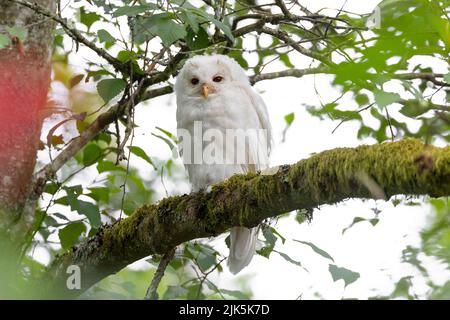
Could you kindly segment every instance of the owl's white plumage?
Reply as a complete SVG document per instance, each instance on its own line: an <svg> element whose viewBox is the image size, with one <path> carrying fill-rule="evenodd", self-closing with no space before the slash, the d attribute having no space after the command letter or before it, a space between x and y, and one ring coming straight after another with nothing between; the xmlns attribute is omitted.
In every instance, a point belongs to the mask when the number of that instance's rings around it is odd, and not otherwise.
<svg viewBox="0 0 450 320"><path fill-rule="evenodd" d="M190 145L192 151L189 159L185 156L187 151L183 150L183 159L188 172L193 191L204 189L213 184L224 180L237 173L244 173L267 168L271 142L271 128L266 106L257 92L252 88L244 71L235 60L223 55L212 55L208 56L196 56L188 60L178 75L175 87L177 103L177 124L179 135L181 130L188 132L192 138ZM231 272L236 273L249 264L254 254L257 234L257 228L248 229L243 227L235 227L231 229L230 241L230 255L228 259L228 264ZM258 129L266 134L260 135L248 135L244 145L236 143L231 145L224 139L212 138L208 140L197 131L199 123L203 134L207 131L221 133L225 136L231 131L236 133L240 129L255 133ZM214 149L215 159L220 159L215 163L197 163L192 155L197 147L204 151ZM245 161L226 162L225 158L233 153L237 154L243 150L245 154ZM218 154L216 150L224 150Z"/></svg>

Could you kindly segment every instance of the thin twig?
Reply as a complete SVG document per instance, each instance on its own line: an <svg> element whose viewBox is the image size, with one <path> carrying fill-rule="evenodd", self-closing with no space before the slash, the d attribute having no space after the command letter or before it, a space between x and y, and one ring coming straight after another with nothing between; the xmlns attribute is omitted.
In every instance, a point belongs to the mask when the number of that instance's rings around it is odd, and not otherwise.
<svg viewBox="0 0 450 320"><path fill-rule="evenodd" d="M312 58L321 62L326 65L332 65L333 63L331 62L325 57L306 48L300 45L291 39L284 31L272 29L267 27L262 27L260 31L264 33L268 34L288 44L293 48L300 53L304 55Z"/></svg>
<svg viewBox="0 0 450 320"><path fill-rule="evenodd" d="M394 134L393 130L390 116L388 110L387 106L385 106L386 117L388 122L389 130L390 128L391 137L391 141L394 141Z"/></svg>
<svg viewBox="0 0 450 320"><path fill-rule="evenodd" d="M286 6L284 2L284 0L277 0L275 1L278 7L279 7L286 18L291 19L292 17L292 15Z"/></svg>
<svg viewBox="0 0 450 320"><path fill-rule="evenodd" d="M208 281L207 277L217 269L228 257L224 257L218 261L214 267L210 270L206 272L205 272L199 268L200 271L203 275L201 278L198 274L198 273L194 267L194 270L197 275L197 277L200 281L199 286L197 293L196 299L198 299L200 295L203 284L207 279ZM220 293L220 290L217 291Z"/></svg>
<svg viewBox="0 0 450 320"><path fill-rule="evenodd" d="M435 73L416 73L412 72L414 73L407 73L393 74L392 77L394 79L405 80L409 80L420 79L429 81L438 86L446 87L450 87L450 84L436 79L439 78L443 78L445 74Z"/></svg>
<svg viewBox="0 0 450 320"><path fill-rule="evenodd" d="M145 299L148 300L158 300L158 296L157 289L161 281L167 267L174 255L176 250L176 247L175 247L165 254L163 255L152 280L150 285L147 291Z"/></svg>
<svg viewBox="0 0 450 320"><path fill-rule="evenodd" d="M19 0L6 0L8 1L16 3L26 7L36 12L37 13L49 18L60 24L69 36L77 43L81 43L88 47L111 64L115 69L123 73L128 73L128 69L127 66L112 56L105 50L96 46L95 44L84 37L77 29L69 27L67 23L66 19L60 17L55 15L49 11L45 8L41 6L36 3L31 3L27 1Z"/></svg>
<svg viewBox="0 0 450 320"><path fill-rule="evenodd" d="M349 120L349 118L348 118L341 120L341 122L332 130L332 134L334 134L337 129L345 122ZM367 106L357 111L357 113L359 113L368 109L372 107L375 103L372 103Z"/></svg>

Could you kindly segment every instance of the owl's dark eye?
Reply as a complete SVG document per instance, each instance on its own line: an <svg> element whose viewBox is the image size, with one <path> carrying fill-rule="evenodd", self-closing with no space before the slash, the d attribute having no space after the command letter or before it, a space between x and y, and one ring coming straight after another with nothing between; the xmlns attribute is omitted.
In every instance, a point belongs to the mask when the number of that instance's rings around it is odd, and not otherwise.
<svg viewBox="0 0 450 320"><path fill-rule="evenodd" d="M221 82L223 79L223 77L221 76L215 76L213 79L214 82Z"/></svg>
<svg viewBox="0 0 450 320"><path fill-rule="evenodd" d="M199 79L195 78L192 78L190 82L192 83L190 84L197 85L199 83Z"/></svg>

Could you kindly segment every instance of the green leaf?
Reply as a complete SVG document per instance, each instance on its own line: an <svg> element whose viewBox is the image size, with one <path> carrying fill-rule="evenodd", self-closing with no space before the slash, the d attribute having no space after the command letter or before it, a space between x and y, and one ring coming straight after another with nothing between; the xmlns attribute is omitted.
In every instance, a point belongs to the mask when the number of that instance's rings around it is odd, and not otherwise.
<svg viewBox="0 0 450 320"><path fill-rule="evenodd" d="M70 248L77 243L78 240L82 234L82 233L86 231L86 229L85 225L81 222L75 222L68 225L59 231L58 233L62 248L66 250Z"/></svg>
<svg viewBox="0 0 450 320"><path fill-rule="evenodd" d="M289 58L289 55L286 53L284 53L279 55L280 60L283 62L286 67L291 68L295 68L295 67L291 62Z"/></svg>
<svg viewBox="0 0 450 320"><path fill-rule="evenodd" d="M197 263L201 270L205 271L217 264L216 256L214 255L205 254L204 252L200 252L197 257L196 259Z"/></svg>
<svg viewBox="0 0 450 320"><path fill-rule="evenodd" d="M130 149L131 153L132 153L140 158L141 158L150 164L155 169L153 170L157 170L157 169L152 160L146 153L143 149L137 146L129 146L128 148Z"/></svg>
<svg viewBox="0 0 450 320"><path fill-rule="evenodd" d="M124 168L119 165L117 165L110 161L99 161L97 165L97 170L100 174L101 173L109 171L122 171L122 172L126 171Z"/></svg>
<svg viewBox="0 0 450 320"><path fill-rule="evenodd" d="M236 290L220 289L220 292L227 295L235 298L239 300L248 300L249 298L249 296L240 291Z"/></svg>
<svg viewBox="0 0 450 320"><path fill-rule="evenodd" d="M197 20L196 15L193 14L187 10L184 10L182 15L184 19L184 20L192 29L195 34L197 34L199 31L200 30L198 21Z"/></svg>
<svg viewBox="0 0 450 320"><path fill-rule="evenodd" d="M100 214L98 206L88 202L82 200L78 200L78 194L82 194L82 190L76 190L77 187L72 187L68 188L68 187L65 188L67 195L67 201L72 211L76 211L81 215L83 215L87 217L90 223L92 228L97 228L101 225L101 221Z"/></svg>
<svg viewBox="0 0 450 320"><path fill-rule="evenodd" d="M102 43L106 42L110 42L112 43L116 41L116 39L107 31L103 29L101 29L97 31L97 34L100 42Z"/></svg>
<svg viewBox="0 0 450 320"><path fill-rule="evenodd" d="M190 9L191 12L193 12L206 20L211 22L219 29L224 33L226 37L227 37L232 41L234 41L234 37L231 30L230 26L216 19L211 15L206 12L201 10L202 9Z"/></svg>
<svg viewBox="0 0 450 320"><path fill-rule="evenodd" d="M265 246L257 251L258 254L264 257L269 258L270 254L271 254L275 246L277 239L277 238L274 234L275 229L271 227L266 227L262 228L262 233L266 241L265 242ZM280 237L283 239L285 238Z"/></svg>
<svg viewBox="0 0 450 320"><path fill-rule="evenodd" d="M86 81L87 82L92 78L97 81L98 80L104 75L112 75L109 71L102 69L100 70L88 71L85 82Z"/></svg>
<svg viewBox="0 0 450 320"><path fill-rule="evenodd" d="M450 300L450 281L447 281L445 284L433 292L431 296L427 299L434 300Z"/></svg>
<svg viewBox="0 0 450 320"><path fill-rule="evenodd" d="M334 282L335 282L342 279L345 283L345 287L356 281L360 276L360 274L347 269L342 267L339 267L333 264L329 264L329 271L331 274Z"/></svg>
<svg viewBox="0 0 450 320"><path fill-rule="evenodd" d="M119 7L112 15L114 17L118 17L126 15L127 16L135 16L141 13L157 8L158 7L154 4L146 4L146 5L126 6Z"/></svg>
<svg viewBox="0 0 450 320"><path fill-rule="evenodd" d="M217 252L213 248L203 244L196 243L194 244L190 244L186 247L186 251L188 254L188 256L194 260L202 271L205 271L217 264Z"/></svg>
<svg viewBox="0 0 450 320"><path fill-rule="evenodd" d="M6 27L7 32L9 33L11 37L16 37L22 42L26 40L28 34L28 30L26 28L18 26L13 26L15 27Z"/></svg>
<svg viewBox="0 0 450 320"><path fill-rule="evenodd" d="M287 261L291 263L300 267L306 271L309 272L301 263L301 262L294 260L288 255L284 253L275 250L273 251L279 254L279 255Z"/></svg>
<svg viewBox="0 0 450 320"><path fill-rule="evenodd" d="M67 187L63 189L65 189L67 196L67 203L70 207L72 211L76 211L78 208L78 200L77 198L79 193L81 193L82 192L78 192L75 187Z"/></svg>
<svg viewBox="0 0 450 320"><path fill-rule="evenodd" d="M293 113L290 113L284 116L284 119L287 125L287 127L290 127L293 122L295 118L295 113L291 112Z"/></svg>
<svg viewBox="0 0 450 320"><path fill-rule="evenodd" d="M393 298L401 297L412 298L409 292L410 292L411 286L411 276L407 276L400 279L396 285L394 291L389 295Z"/></svg>
<svg viewBox="0 0 450 320"><path fill-rule="evenodd" d="M199 300L203 300L205 297L204 293L202 291L202 286L198 280L191 282L191 284L192 285L188 286L188 293L186 298L189 300L195 300L193 299Z"/></svg>
<svg viewBox="0 0 450 320"><path fill-rule="evenodd" d="M122 92L125 88L126 87L126 83L124 80L120 79L106 79L99 81L97 85L97 90L99 94L104 101L106 103L107 103Z"/></svg>
<svg viewBox="0 0 450 320"><path fill-rule="evenodd" d="M102 154L102 150L101 149L97 144L91 143L84 148L83 153L83 163L85 166L89 166L93 164L100 158Z"/></svg>
<svg viewBox="0 0 450 320"><path fill-rule="evenodd" d="M315 245L313 243L294 239L295 242L301 243L308 246L315 252L325 258L329 259L334 262L334 259L325 251L321 249Z"/></svg>
<svg viewBox="0 0 450 320"><path fill-rule="evenodd" d="M168 139L160 135L159 135L152 133L150 134L162 140L168 145L171 150L175 150L175 147L173 143Z"/></svg>
<svg viewBox="0 0 450 320"><path fill-rule="evenodd" d="M101 225L101 221L99 209L97 206L89 202L78 200L78 206L77 211L78 213L87 217L90 223L91 227L96 228L100 227Z"/></svg>
<svg viewBox="0 0 450 320"><path fill-rule="evenodd" d="M161 39L164 45L169 46L172 44L177 40L185 38L187 34L187 32L184 26L177 23L172 20L168 20L166 21L165 21L164 25L158 27L158 31L157 34Z"/></svg>
<svg viewBox="0 0 450 320"><path fill-rule="evenodd" d="M3 34L0 34L0 49L2 49L9 46L11 43L11 39L7 36Z"/></svg>
<svg viewBox="0 0 450 320"><path fill-rule="evenodd" d="M135 62L136 60L136 53L133 51L125 50L121 50L117 55L117 59L121 62L125 63L126 62L132 61Z"/></svg>
<svg viewBox="0 0 450 320"><path fill-rule="evenodd" d="M272 228L263 228L262 231L264 238L265 236L266 241L270 246L274 247L277 240L277 239L273 233L273 232Z"/></svg>
<svg viewBox="0 0 450 320"><path fill-rule="evenodd" d="M149 36L153 36L155 35L159 37L165 46L169 46L179 39L183 39L186 37L187 33L185 26L178 23L172 20L172 15L165 13L156 14L146 18L142 24L137 27L137 32L143 33Z"/></svg>
<svg viewBox="0 0 450 320"><path fill-rule="evenodd" d="M48 183L45 185L44 192L47 193L54 195L59 189L61 185L59 183L51 182L52 183Z"/></svg>
<svg viewBox="0 0 450 320"><path fill-rule="evenodd" d="M173 142L178 143L178 141L175 135L174 135L168 131L160 127L156 126L155 128L163 133L173 141Z"/></svg>
<svg viewBox="0 0 450 320"><path fill-rule="evenodd" d="M297 212L296 217L295 215L295 219L299 224L303 224L306 220L307 222L307 217L304 213L300 212Z"/></svg>
<svg viewBox="0 0 450 320"><path fill-rule="evenodd" d="M258 250L256 250L257 254L258 254L266 258L269 258L271 253L272 253L273 249L273 247L269 246L264 246L264 247Z"/></svg>
<svg viewBox="0 0 450 320"><path fill-rule="evenodd" d="M104 187L92 187L87 189L91 192L90 193L85 195L88 196L95 200L95 201L99 202L101 201L106 203L109 202L110 197L110 193L115 193L110 188Z"/></svg>
<svg viewBox="0 0 450 320"><path fill-rule="evenodd" d="M211 21L215 24L215 26L218 28L224 33L226 37L230 39L232 41L234 41L234 37L233 35L230 27L224 23L214 18L213 17Z"/></svg>
<svg viewBox="0 0 450 320"><path fill-rule="evenodd" d="M369 136L375 131L372 128L362 125L358 131L357 134L358 139L361 139Z"/></svg>
<svg viewBox="0 0 450 320"><path fill-rule="evenodd" d="M97 140L105 142L108 146L112 140L111 135L105 132L101 132L97 137Z"/></svg>
<svg viewBox="0 0 450 320"><path fill-rule="evenodd" d="M416 117L421 115L429 111L431 106L427 103L423 101L413 100L408 100L403 106L400 110L400 114L401 113L406 116L411 117Z"/></svg>
<svg viewBox="0 0 450 320"><path fill-rule="evenodd" d="M444 82L448 83L449 85L450 83L450 73L446 73L448 74L445 74L443 78Z"/></svg>
<svg viewBox="0 0 450 320"><path fill-rule="evenodd" d="M80 10L80 22L84 24L88 29L89 30L90 28L95 22L100 20L100 16L94 12L89 12L85 11L84 7L81 7Z"/></svg>
<svg viewBox="0 0 450 320"><path fill-rule="evenodd" d="M283 244L284 244L286 240L275 228L271 227L271 229L272 233L279 237L281 240Z"/></svg>
<svg viewBox="0 0 450 320"><path fill-rule="evenodd" d="M342 230L342 234L346 233L345 232L356 224L362 222L367 221L371 223L374 227L378 222L378 221L374 224L371 220L360 217L355 217L350 225Z"/></svg>
<svg viewBox="0 0 450 320"><path fill-rule="evenodd" d="M70 221L67 217L62 214L58 213L52 213L52 215L60 219L64 220L68 222Z"/></svg>
<svg viewBox="0 0 450 320"><path fill-rule="evenodd" d="M198 50L203 49L209 46L209 36L207 32L202 28L201 27L197 33L193 33L192 29L188 28L188 32L186 38L186 43L190 50Z"/></svg>
<svg viewBox="0 0 450 320"><path fill-rule="evenodd" d="M164 294L163 297L164 300L170 300L184 296L188 293L188 290L186 288L179 286L168 286L167 289Z"/></svg>
<svg viewBox="0 0 450 320"><path fill-rule="evenodd" d="M401 99L400 95L396 93L382 91L380 90L375 90L374 92L375 100L378 106L382 108L393 103L400 101Z"/></svg>
<svg viewBox="0 0 450 320"><path fill-rule="evenodd" d="M369 97L365 94L357 94L355 97L355 101L357 102L359 106L365 105L369 103Z"/></svg>

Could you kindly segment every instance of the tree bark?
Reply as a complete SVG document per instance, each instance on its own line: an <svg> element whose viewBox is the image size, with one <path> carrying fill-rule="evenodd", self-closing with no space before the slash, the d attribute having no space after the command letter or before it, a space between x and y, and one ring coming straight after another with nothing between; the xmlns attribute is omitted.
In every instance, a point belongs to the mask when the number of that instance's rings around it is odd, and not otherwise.
<svg viewBox="0 0 450 320"><path fill-rule="evenodd" d="M0 297L14 297L19 294L17 266L25 239L34 222L34 206L24 214L23 210L35 165L43 117L43 111L47 102L47 97L51 74L51 59L54 23L31 10L9 1L0 0L0 34L9 37L11 44L0 50L0 214ZM34 0L54 13L56 5L54 0ZM27 29L27 35L25 39L21 39L8 29L20 27Z"/></svg>
<svg viewBox="0 0 450 320"><path fill-rule="evenodd" d="M417 140L408 139L403 141L353 148L341 148L323 152L291 165L280 166L276 171L256 174L237 175L222 183L215 185L211 192L203 192L167 198L156 204L146 205L134 212L130 217L110 226L104 226L97 234L56 259L49 269L46 278L46 283L54 294L66 297L78 295L103 278L118 271L127 265L146 256L157 253L161 254L184 242L199 238L215 236L224 232L232 226L254 227L266 218L273 217L297 209L311 209L324 204L333 204L349 198L387 199L396 194L415 195L428 195L437 197L450 195L450 147L440 148L424 144ZM67 268L71 265L78 265L81 270L81 290L68 290L66 286Z"/></svg>
<svg viewBox="0 0 450 320"><path fill-rule="evenodd" d="M43 112L46 105L51 73L51 59L54 23L29 9L10 1L0 1L0 33L11 38L11 44L0 51L0 114L1 118L0 135L0 227L7 232L17 224L23 224L27 227L33 224L34 213L27 216L19 217L26 199L35 164L43 118ZM28 33L25 42L11 35L7 29L12 27L21 27L26 29ZM55 12L55 0L36 0L34 1L52 12Z"/></svg>

